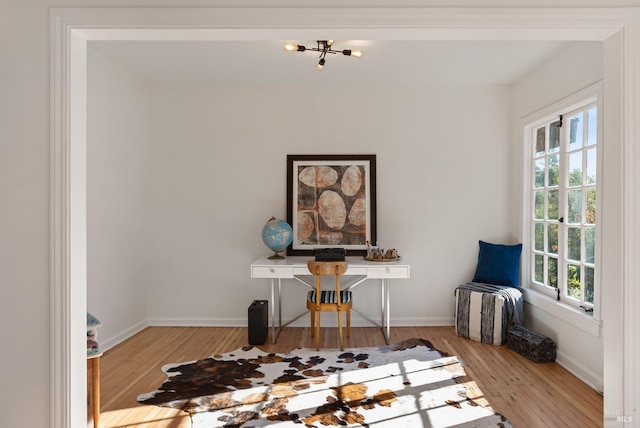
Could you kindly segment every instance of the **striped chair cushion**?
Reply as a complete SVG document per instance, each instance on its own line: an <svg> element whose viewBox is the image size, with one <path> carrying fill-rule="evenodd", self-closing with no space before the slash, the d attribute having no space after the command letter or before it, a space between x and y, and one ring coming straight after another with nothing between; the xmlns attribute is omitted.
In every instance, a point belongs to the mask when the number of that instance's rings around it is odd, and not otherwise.
<svg viewBox="0 0 640 428"><path fill-rule="evenodd" d="M321 303L337 303L337 291L321 291ZM341 301L340 303L347 303L351 301L351 291L340 291ZM316 290L308 291L307 300L310 302L316 302Z"/></svg>

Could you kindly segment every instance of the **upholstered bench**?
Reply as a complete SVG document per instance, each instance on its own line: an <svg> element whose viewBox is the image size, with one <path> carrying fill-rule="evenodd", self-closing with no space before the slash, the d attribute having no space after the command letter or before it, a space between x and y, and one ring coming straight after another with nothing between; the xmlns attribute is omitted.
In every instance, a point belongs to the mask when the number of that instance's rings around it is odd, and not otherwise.
<svg viewBox="0 0 640 428"><path fill-rule="evenodd" d="M513 287L476 283L467 283L457 287L455 291L455 328L458 336L495 345L502 345L506 341L508 327L513 324L519 324L522 320L522 295L520 291Z"/></svg>
<svg viewBox="0 0 640 428"><path fill-rule="evenodd" d="M507 346L511 349L533 361L538 363L545 362L553 362L556 358L556 345L553 340L543 335L528 329L520 325L515 325L508 329L507 338Z"/></svg>

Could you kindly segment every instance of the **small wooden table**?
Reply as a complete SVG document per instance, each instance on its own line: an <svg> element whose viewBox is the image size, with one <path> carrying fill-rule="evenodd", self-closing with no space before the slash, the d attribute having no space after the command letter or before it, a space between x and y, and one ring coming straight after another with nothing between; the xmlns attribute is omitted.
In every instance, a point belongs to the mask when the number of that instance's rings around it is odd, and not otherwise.
<svg viewBox="0 0 640 428"><path fill-rule="evenodd" d="M91 386L90 395L92 404L93 418L93 424L94 428L99 428L100 406L100 358L103 354L102 352L92 355L87 355L87 370L91 372Z"/></svg>

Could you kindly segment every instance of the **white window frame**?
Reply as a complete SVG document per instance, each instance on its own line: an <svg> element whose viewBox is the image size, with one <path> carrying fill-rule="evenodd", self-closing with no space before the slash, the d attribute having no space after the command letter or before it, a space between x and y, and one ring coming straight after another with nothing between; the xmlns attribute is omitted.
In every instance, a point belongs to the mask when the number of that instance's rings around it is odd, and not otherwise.
<svg viewBox="0 0 640 428"><path fill-rule="evenodd" d="M548 106L522 119L523 141L523 187L522 234L523 252L521 260L521 283L524 289L525 300L530 303L575 326L596 336L600 335L601 315L601 281L602 211L601 207L602 195L603 133L602 110L602 83L598 82ZM589 313L580 308L580 304L567 299L557 300L555 292L547 287L536 285L532 279L533 221L532 223L533 201L533 131L548 122L556 120L561 114L567 118L566 114L583 108L592 104L597 105L597 140L596 227L594 295L593 312ZM559 253L559 272L563 270L563 262ZM560 287L561 276L559 275L558 282ZM567 120L564 126L568 126ZM561 216L567 216L562 212Z"/></svg>

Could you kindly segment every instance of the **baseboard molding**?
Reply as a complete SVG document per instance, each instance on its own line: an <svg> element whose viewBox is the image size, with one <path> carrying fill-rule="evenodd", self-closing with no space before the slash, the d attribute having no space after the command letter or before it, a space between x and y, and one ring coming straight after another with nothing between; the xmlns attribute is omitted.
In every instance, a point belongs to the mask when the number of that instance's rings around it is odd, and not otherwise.
<svg viewBox="0 0 640 428"><path fill-rule="evenodd" d="M149 326L182 326L205 327L247 327L247 317L240 318L151 318L147 320ZM450 326L454 325L454 321L453 317L418 317L414 318L395 318L391 319L391 326L402 327L433 326ZM333 327L337 327L337 318L334 314L328 313L322 315L322 326ZM354 327L372 327L371 323L356 314L352 314L351 325ZM291 327L309 327L309 317L305 316L290 324ZM282 323L286 324L292 320L283 318Z"/></svg>
<svg viewBox="0 0 640 428"><path fill-rule="evenodd" d="M453 326L455 321L453 317L420 317L418 318L395 318L391 320L391 325L399 327L421 327L423 326L430 327Z"/></svg>
<svg viewBox="0 0 640 428"><path fill-rule="evenodd" d="M556 357L556 362L579 379L601 394L603 393L603 378L598 376L574 359L569 357L558 349Z"/></svg>
<svg viewBox="0 0 640 428"><path fill-rule="evenodd" d="M104 340L100 336L99 341L99 346L101 351L106 351L112 348L128 339L143 330L150 325L147 319L142 321L119 333L113 337Z"/></svg>
<svg viewBox="0 0 640 428"><path fill-rule="evenodd" d="M150 318L142 321L110 338L100 339L100 350L106 351L123 342L148 327L158 326L159 327L247 327L247 317L240 318ZM418 317L408 318L393 318L391 321L391 328L398 327L450 326L454 325L454 321L453 317ZM372 327L370 323L356 314L352 314L351 327ZM337 319L335 314L325 314L322 319L322 326L331 327L337 327ZM309 317L304 317L299 319L290 325L292 327L309 327ZM291 320L284 319L283 325ZM567 369L573 373L568 367Z"/></svg>
<svg viewBox="0 0 640 428"><path fill-rule="evenodd" d="M247 320L246 316L241 318L149 318L148 321L149 326L162 326L169 327L173 326L196 327L247 327Z"/></svg>

